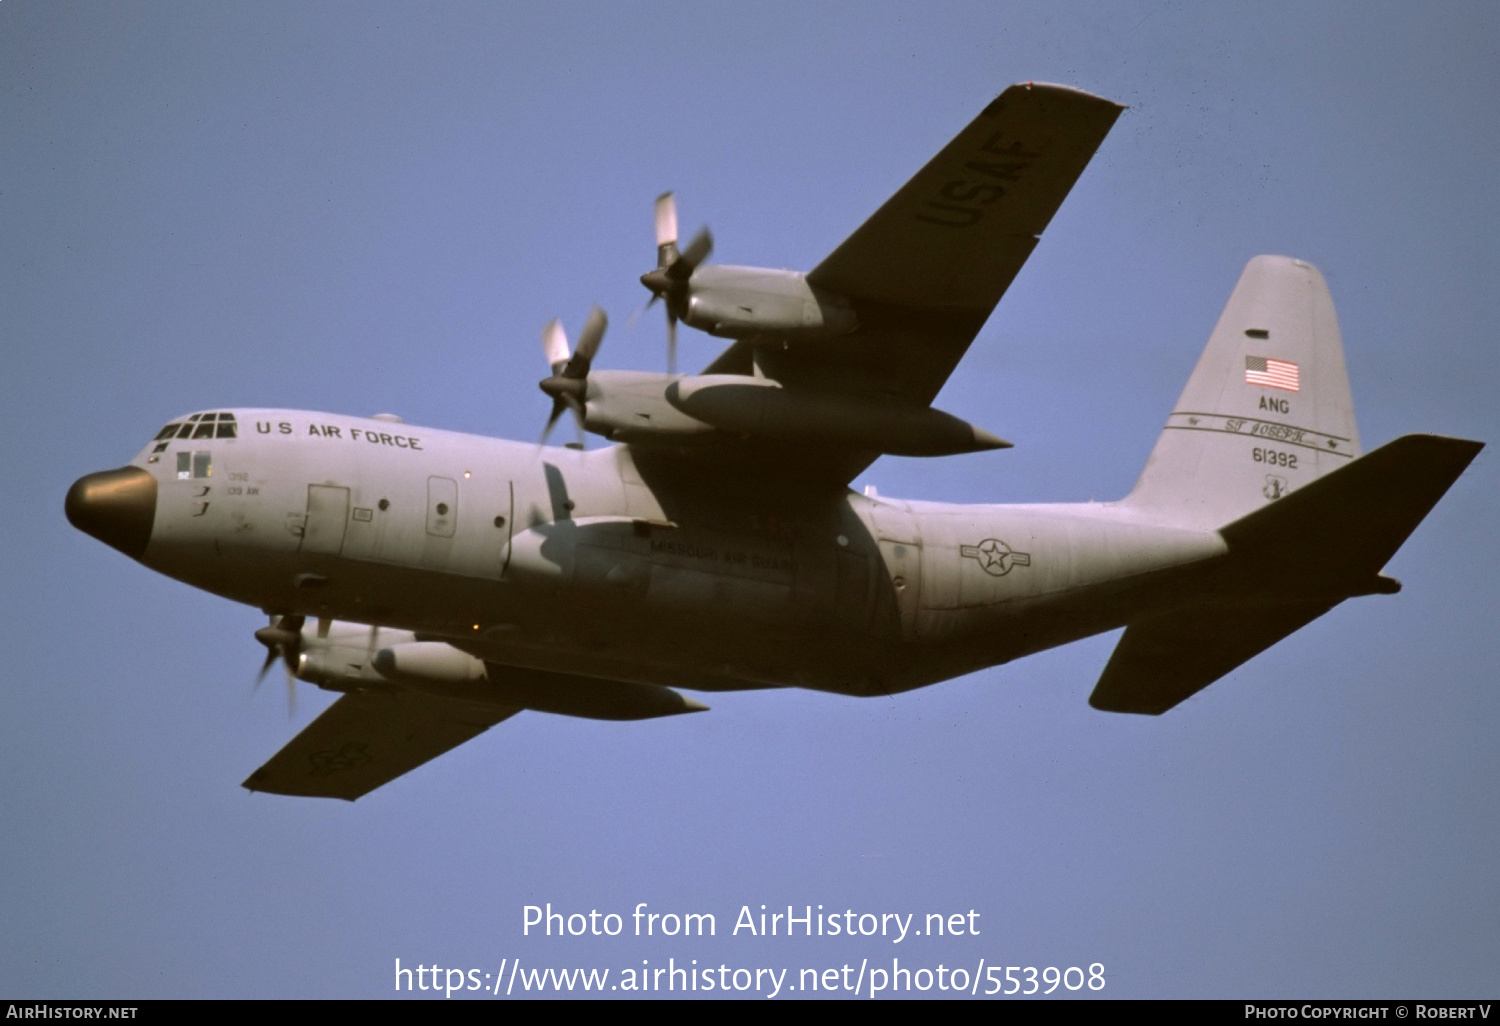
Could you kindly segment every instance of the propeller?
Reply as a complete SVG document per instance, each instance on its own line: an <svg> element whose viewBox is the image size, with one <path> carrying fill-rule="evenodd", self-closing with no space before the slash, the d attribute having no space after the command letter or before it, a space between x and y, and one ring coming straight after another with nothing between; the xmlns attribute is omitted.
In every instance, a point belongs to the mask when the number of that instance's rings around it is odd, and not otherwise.
<svg viewBox="0 0 1500 1026"><path fill-rule="evenodd" d="M553 399L553 405L539 444L544 444L565 409L572 409L581 442L584 429L587 378L592 360L600 347L607 325L607 315L596 305L591 311L579 336L577 349L570 355L566 335L559 321L555 319L543 327L542 342L545 356L553 373L539 383L540 389Z"/></svg>
<svg viewBox="0 0 1500 1026"><path fill-rule="evenodd" d="M658 268L641 276L641 282L652 294L647 310L660 298L665 303L668 328L668 373L675 373L677 340L677 321L686 316L689 294L689 280L696 269L711 253L713 245L712 235L706 226L700 229L682 252L678 248L677 217L674 194L667 191L657 198L655 208L655 224L658 258Z"/></svg>
<svg viewBox="0 0 1500 1026"><path fill-rule="evenodd" d="M299 615L288 615L275 620L272 625L256 631L254 637L269 650L255 681L255 690L259 687L278 658L284 662L286 674L289 718L295 714L295 670L302 644L302 629L306 619Z"/></svg>

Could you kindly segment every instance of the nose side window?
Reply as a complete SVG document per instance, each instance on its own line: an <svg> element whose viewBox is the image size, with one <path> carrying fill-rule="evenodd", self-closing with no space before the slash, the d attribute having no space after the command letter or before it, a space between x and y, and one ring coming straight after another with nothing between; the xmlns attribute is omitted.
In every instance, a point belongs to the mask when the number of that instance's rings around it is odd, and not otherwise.
<svg viewBox="0 0 1500 1026"><path fill-rule="evenodd" d="M177 460L176 475L178 480L185 480L191 478L192 464L192 453L180 450L177 454Z"/></svg>
<svg viewBox="0 0 1500 1026"><path fill-rule="evenodd" d="M197 478L207 478L211 476L211 454L207 452L194 452L192 456L192 477Z"/></svg>

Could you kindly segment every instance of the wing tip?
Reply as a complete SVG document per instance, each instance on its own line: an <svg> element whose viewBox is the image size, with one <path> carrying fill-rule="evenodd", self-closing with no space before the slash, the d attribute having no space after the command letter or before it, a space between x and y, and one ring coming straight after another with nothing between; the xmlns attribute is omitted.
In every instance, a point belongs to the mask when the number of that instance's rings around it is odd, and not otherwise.
<svg viewBox="0 0 1500 1026"><path fill-rule="evenodd" d="M1158 703L1145 704L1139 702L1133 703L1126 701L1122 695L1101 695L1098 687L1088 698L1088 706L1100 711L1119 714L1129 714L1158 717L1181 702L1176 702L1166 705Z"/></svg>
<svg viewBox="0 0 1500 1026"><path fill-rule="evenodd" d="M1001 97L1018 93L1039 93L1055 95L1069 99L1104 104L1118 111L1128 110L1128 106L1103 96L1072 86L1054 83L1030 81L1015 83L1002 92Z"/></svg>

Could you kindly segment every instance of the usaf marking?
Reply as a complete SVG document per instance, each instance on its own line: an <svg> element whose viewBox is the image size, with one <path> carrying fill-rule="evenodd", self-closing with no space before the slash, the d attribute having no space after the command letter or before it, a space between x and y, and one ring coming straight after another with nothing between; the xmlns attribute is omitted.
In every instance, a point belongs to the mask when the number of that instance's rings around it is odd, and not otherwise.
<svg viewBox="0 0 1500 1026"><path fill-rule="evenodd" d="M1347 458L1354 456L1350 439L1283 423L1247 417L1233 417L1220 414L1177 411L1171 414L1165 426L1167 430L1191 430L1248 435L1287 445L1298 446Z"/></svg>
<svg viewBox="0 0 1500 1026"><path fill-rule="evenodd" d="M420 439L412 436L398 435L349 426L349 440L413 450L422 451ZM308 423L306 435L322 438L345 438L339 425ZM281 421L276 426L278 434L291 435L295 431L291 422ZM256 421L256 431L261 434L272 434L272 424L268 421Z"/></svg>

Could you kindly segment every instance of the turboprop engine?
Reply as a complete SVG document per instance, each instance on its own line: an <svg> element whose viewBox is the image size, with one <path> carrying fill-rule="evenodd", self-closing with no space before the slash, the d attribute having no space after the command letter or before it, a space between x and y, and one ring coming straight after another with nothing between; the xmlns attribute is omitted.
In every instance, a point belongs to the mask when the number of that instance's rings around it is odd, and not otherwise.
<svg viewBox="0 0 1500 1026"><path fill-rule="evenodd" d="M287 661L289 689L296 678L336 692L402 689L448 699L586 718L609 720L636 720L707 710L707 706L664 686L625 681L606 680L488 663L443 641L419 641L408 631L326 620L304 630L302 617L281 617L278 623L257 633L257 638L271 651L262 673L280 656Z"/></svg>
<svg viewBox="0 0 1500 1026"><path fill-rule="evenodd" d="M716 265L701 267L688 279L682 321L711 335L739 339L765 336L800 340L832 337L850 332L858 326L855 311L847 299L810 286L801 272L760 268Z"/></svg>
<svg viewBox="0 0 1500 1026"><path fill-rule="evenodd" d="M611 720L636 720L707 710L706 706L667 687L633 682L600 680L538 670L488 664L443 642L413 642L383 648L374 655L373 667L381 676L398 684L435 695L585 718Z"/></svg>
<svg viewBox="0 0 1500 1026"><path fill-rule="evenodd" d="M845 298L811 286L801 272L763 268L703 264L713 248L713 237L706 227L699 230L685 250L678 250L677 212L672 192L658 196L655 213L658 267L640 277L641 282L653 295L648 307L661 299L666 307L668 331L668 371L675 374L677 326L679 320L711 335L737 339L773 338L785 341L834 337L854 330L858 323L852 304Z"/></svg>
<svg viewBox="0 0 1500 1026"><path fill-rule="evenodd" d="M1011 447L1011 443L942 410L878 396L856 396L787 388L772 379L738 375L673 376L636 371L599 371L589 375L583 406L583 425L590 431L619 442L678 441L715 434L806 444L830 445L904 456L943 456Z"/></svg>

